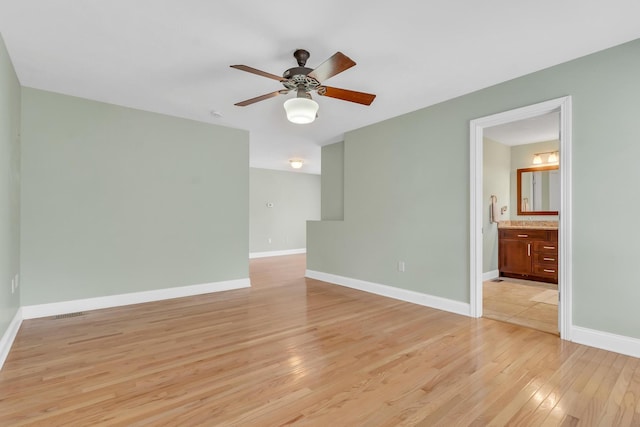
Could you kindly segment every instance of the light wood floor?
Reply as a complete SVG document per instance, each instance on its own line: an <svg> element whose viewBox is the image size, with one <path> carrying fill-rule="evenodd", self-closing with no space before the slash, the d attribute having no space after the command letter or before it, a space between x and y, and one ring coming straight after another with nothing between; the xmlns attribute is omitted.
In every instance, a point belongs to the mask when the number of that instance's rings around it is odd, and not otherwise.
<svg viewBox="0 0 640 427"><path fill-rule="evenodd" d="M557 285L539 282L503 278L502 282L484 281L483 286L483 316L490 319L504 321L558 335L558 298Z"/></svg>
<svg viewBox="0 0 640 427"><path fill-rule="evenodd" d="M640 360L563 341L553 335L489 319L473 319L303 278L304 255L251 261L253 288L90 312L74 318L25 320L0 377L0 426L42 425L47 426L229 425L240 426L312 425L319 426L476 425L544 425L623 426L640 425Z"/></svg>

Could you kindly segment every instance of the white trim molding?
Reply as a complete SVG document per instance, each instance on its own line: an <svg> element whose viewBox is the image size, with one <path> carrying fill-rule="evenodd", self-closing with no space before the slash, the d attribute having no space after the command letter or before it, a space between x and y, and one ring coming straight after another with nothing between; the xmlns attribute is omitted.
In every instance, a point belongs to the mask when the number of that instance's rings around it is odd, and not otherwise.
<svg viewBox="0 0 640 427"><path fill-rule="evenodd" d="M638 358L640 358L640 339L610 333L586 328L577 326L572 326L571 337L573 342L614 352Z"/></svg>
<svg viewBox="0 0 640 427"><path fill-rule="evenodd" d="M38 318L91 310L101 309L136 304L183 297L250 287L250 278L243 278L234 280L176 287L131 293L75 300L26 306L22 306L22 318L27 319Z"/></svg>
<svg viewBox="0 0 640 427"><path fill-rule="evenodd" d="M9 325L7 329L0 340L0 370L3 366L9 353L23 320L21 308L18 308L17 311Z"/></svg>
<svg viewBox="0 0 640 427"><path fill-rule="evenodd" d="M560 111L560 164L561 196L559 220L559 279L558 288L560 293L559 312L559 331L562 339L571 340L572 298L572 221L571 170L572 148L572 136L571 132L572 114L571 108L572 102L571 95L476 119L470 121L470 316L475 317L482 317L482 252L483 248L482 233L483 209L483 132L485 128L543 115L555 111Z"/></svg>
<svg viewBox="0 0 640 427"><path fill-rule="evenodd" d="M302 254L306 253L306 248L302 248L298 249L282 250L277 251L257 252L252 252L248 254L250 259L267 257L280 256L287 255Z"/></svg>
<svg viewBox="0 0 640 427"><path fill-rule="evenodd" d="M470 315L470 309L469 304L436 296L430 295L395 287L327 273L310 270L306 270L305 277L314 279L355 289L382 296L404 301L457 314L468 316Z"/></svg>
<svg viewBox="0 0 640 427"><path fill-rule="evenodd" d="M499 270L491 270L493 271L485 272L483 273L482 278L483 281L488 281L499 277Z"/></svg>

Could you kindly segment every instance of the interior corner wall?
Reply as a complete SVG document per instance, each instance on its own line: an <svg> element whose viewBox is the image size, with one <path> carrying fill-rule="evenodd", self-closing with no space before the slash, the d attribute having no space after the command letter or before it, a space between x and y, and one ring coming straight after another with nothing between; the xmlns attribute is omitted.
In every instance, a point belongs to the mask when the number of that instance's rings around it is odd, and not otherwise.
<svg viewBox="0 0 640 427"><path fill-rule="evenodd" d="M20 250L20 128L21 88L3 40L0 34L0 188L0 339L8 329L20 306L19 289L12 292L12 283L19 273L20 263L19 256ZM3 360L0 356L0 367Z"/></svg>
<svg viewBox="0 0 640 427"><path fill-rule="evenodd" d="M22 88L22 140L21 305L32 305L248 278L248 171L249 137L248 132L27 88Z"/></svg>
<svg viewBox="0 0 640 427"><path fill-rule="evenodd" d="M496 196L498 208L507 207L506 212L498 217L498 221L508 220L510 211L515 208L510 202L511 147L484 137L483 144L483 260L483 273L494 272L498 270L498 234L497 223L490 223L491 195Z"/></svg>
<svg viewBox="0 0 640 427"><path fill-rule="evenodd" d="M250 168L250 253L256 253L306 249L306 221L320 219L320 175L254 168ZM272 207L267 206L272 203Z"/></svg>
<svg viewBox="0 0 640 427"><path fill-rule="evenodd" d="M307 269L387 285L462 302L469 302L470 153L469 124L471 120L568 95L572 97L572 203L573 326L640 339L640 311L636 308L640 297L637 243L640 239L640 228L631 226L637 222L640 200L634 193L632 183L640 182L637 160L640 156L640 102L640 40L636 40L348 133L345 137L345 221L322 221L308 223ZM405 260L405 272L397 272L398 260Z"/></svg>
<svg viewBox="0 0 640 427"><path fill-rule="evenodd" d="M321 152L322 159L321 190L321 220L344 220L344 141L332 144L323 146Z"/></svg>

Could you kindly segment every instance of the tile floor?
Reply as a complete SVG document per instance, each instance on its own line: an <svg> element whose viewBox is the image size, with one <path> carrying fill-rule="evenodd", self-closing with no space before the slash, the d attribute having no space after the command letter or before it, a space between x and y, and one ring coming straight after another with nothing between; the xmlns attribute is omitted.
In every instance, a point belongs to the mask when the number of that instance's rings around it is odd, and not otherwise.
<svg viewBox="0 0 640 427"><path fill-rule="evenodd" d="M487 281L483 283L483 317L508 322L558 335L558 298L557 285L546 283L507 278L503 278L501 282Z"/></svg>

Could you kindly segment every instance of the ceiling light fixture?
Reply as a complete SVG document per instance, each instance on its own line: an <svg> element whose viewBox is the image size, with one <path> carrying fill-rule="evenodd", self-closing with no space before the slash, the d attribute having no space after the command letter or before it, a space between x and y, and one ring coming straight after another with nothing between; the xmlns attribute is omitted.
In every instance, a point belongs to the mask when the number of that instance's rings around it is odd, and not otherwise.
<svg viewBox="0 0 640 427"><path fill-rule="evenodd" d="M304 163L302 159L290 159L289 161L292 168L296 169L300 169L303 165L303 163Z"/></svg>
<svg viewBox="0 0 640 427"><path fill-rule="evenodd" d="M284 108L286 112L288 120L293 123L300 124L307 124L312 122L315 120L319 107L318 103L307 97L298 97L292 98L284 102Z"/></svg>

